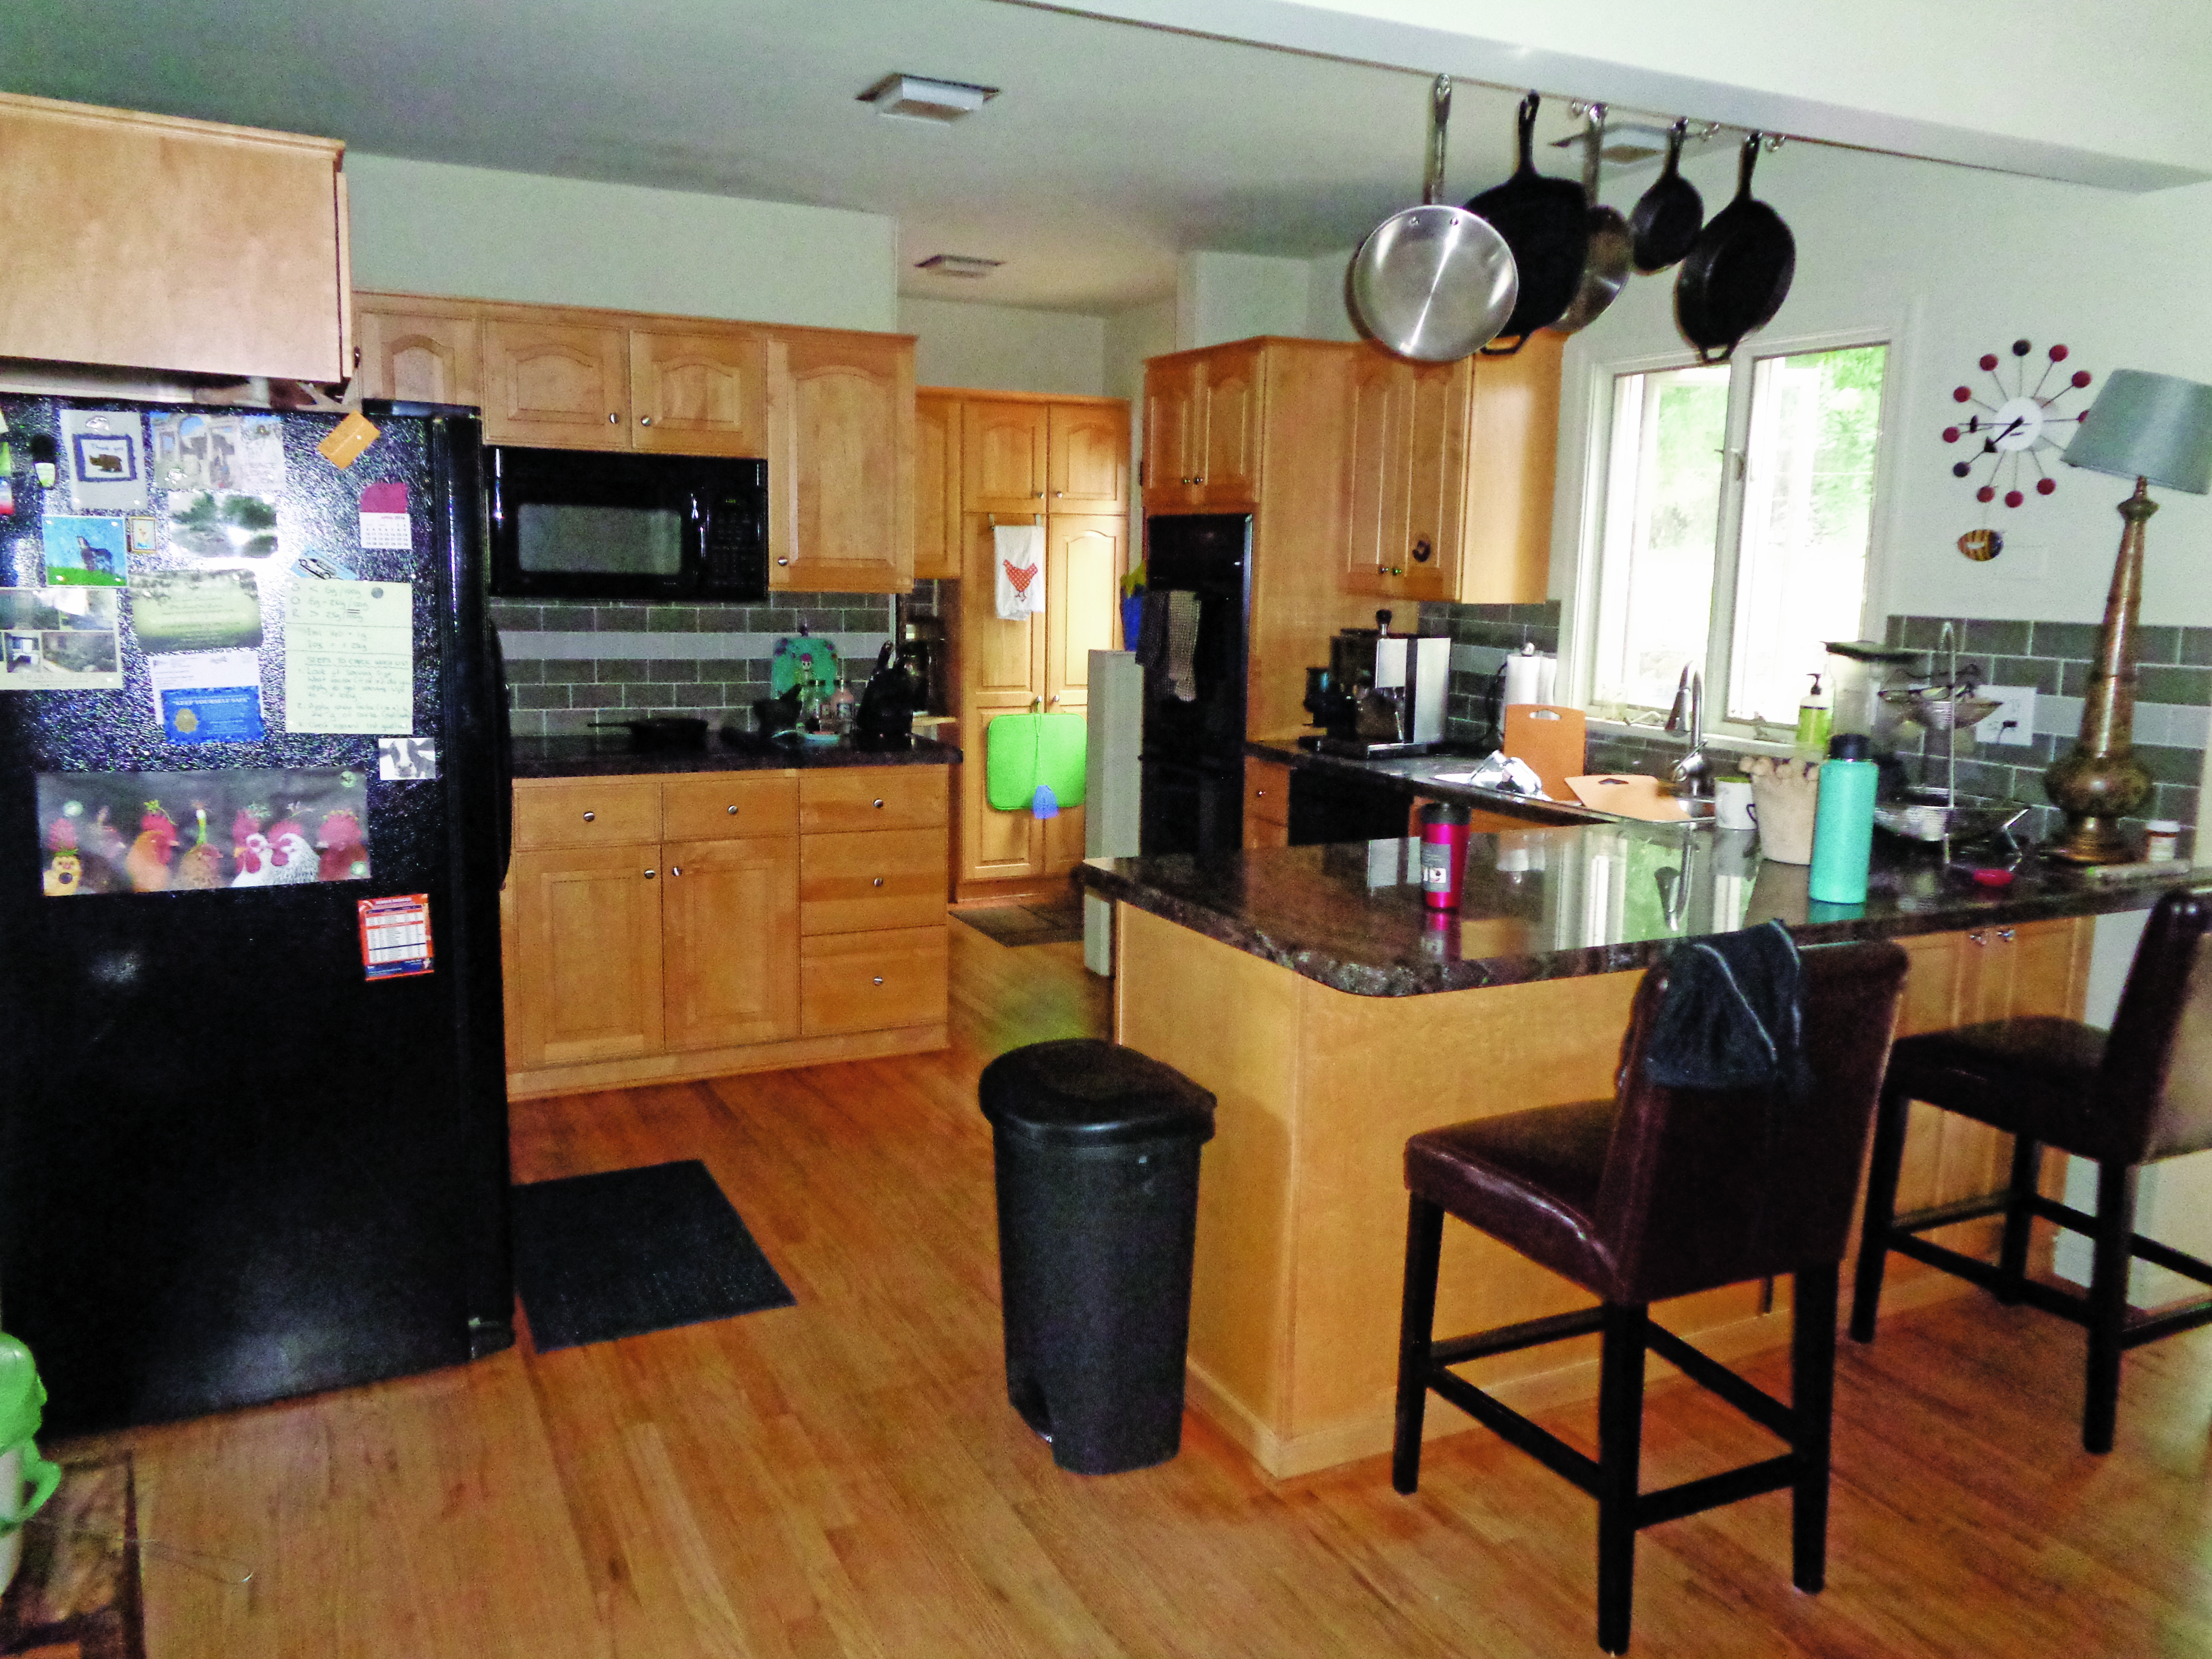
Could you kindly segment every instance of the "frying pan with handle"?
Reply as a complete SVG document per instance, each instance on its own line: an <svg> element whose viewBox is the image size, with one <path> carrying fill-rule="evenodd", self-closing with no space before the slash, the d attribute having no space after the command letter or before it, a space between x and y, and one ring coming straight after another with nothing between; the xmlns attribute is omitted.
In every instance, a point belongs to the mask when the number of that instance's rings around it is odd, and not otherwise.
<svg viewBox="0 0 2212 1659"><path fill-rule="evenodd" d="M1700 192L1678 172L1688 124L1686 118L1674 122L1668 137L1667 160L1660 177L1647 189L1633 210L1630 219L1634 238L1634 260L1637 270L1650 275L1678 263L1690 252L1703 224L1704 212Z"/></svg>
<svg viewBox="0 0 2212 1659"><path fill-rule="evenodd" d="M1628 280L1633 252L1633 238L1628 222L1618 210L1599 201L1599 185L1606 108L1601 103L1590 106L1586 135L1583 179L1589 246L1578 289L1554 328L1561 333L1573 333L1589 325L1611 305Z"/></svg>
<svg viewBox="0 0 2212 1659"><path fill-rule="evenodd" d="M1741 151L1738 193L1700 232L1678 276L1674 305L1679 329L1705 364L1727 361L1742 337L1765 325L1779 311L1794 278L1795 242L1789 228L1771 208L1750 195L1752 173L1764 135L1752 131Z"/></svg>
<svg viewBox="0 0 2212 1659"><path fill-rule="evenodd" d="M1389 350L1416 362L1441 362L1463 359L1495 337L1513 310L1519 283L1513 255L1498 233L1486 220L1460 208L1440 204L1451 88L1450 77L1438 75L1431 89L1430 140L1422 205L1395 213L1375 227L1356 252L1346 274L1346 307L1363 333Z"/></svg>
<svg viewBox="0 0 2212 1659"><path fill-rule="evenodd" d="M1574 180L1539 176L1533 165L1532 137L1540 99L1533 90L1524 97L1518 113L1518 167L1507 180L1468 201L1467 209L1492 224L1511 251L1519 275L1518 296L1498 337L1512 337L1511 345L1486 344L1485 355L1504 356L1516 352L1530 333L1558 322L1579 289L1589 252L1589 233L1587 198L1581 185Z"/></svg>

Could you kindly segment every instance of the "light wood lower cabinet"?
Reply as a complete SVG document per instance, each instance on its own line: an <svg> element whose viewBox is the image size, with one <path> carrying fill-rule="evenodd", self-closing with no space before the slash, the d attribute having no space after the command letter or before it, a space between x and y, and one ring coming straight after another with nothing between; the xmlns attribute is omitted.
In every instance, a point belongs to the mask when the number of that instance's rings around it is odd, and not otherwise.
<svg viewBox="0 0 2212 1659"><path fill-rule="evenodd" d="M1246 850L1289 846L1289 790L1291 769L1287 765L1248 757L1244 762L1245 787L1242 844Z"/></svg>
<svg viewBox="0 0 2212 1659"><path fill-rule="evenodd" d="M908 767L519 781L515 788L516 851L502 900L509 1094L517 1097L942 1048L945 1040L946 769Z"/></svg>

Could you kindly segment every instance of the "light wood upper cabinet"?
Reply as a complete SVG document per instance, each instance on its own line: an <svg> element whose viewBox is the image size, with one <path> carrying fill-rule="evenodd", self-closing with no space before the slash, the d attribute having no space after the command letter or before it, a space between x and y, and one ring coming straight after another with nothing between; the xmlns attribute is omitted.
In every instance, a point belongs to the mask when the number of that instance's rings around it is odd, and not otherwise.
<svg viewBox="0 0 2212 1659"><path fill-rule="evenodd" d="M914 392L912 338L811 330L770 331L771 586L785 590L887 591L910 586L914 561Z"/></svg>
<svg viewBox="0 0 2212 1659"><path fill-rule="evenodd" d="M1345 465L1345 586L1349 592L1411 602L1432 599L1471 603L1539 603L1547 592L1561 337L1540 331L1518 353L1504 358L1469 357L1449 364L1414 365L1368 344L1354 345Z"/></svg>
<svg viewBox="0 0 2212 1659"><path fill-rule="evenodd" d="M1046 555L1048 602L1045 614L1044 695L1048 710L1078 713L1087 707L1089 653L1093 649L1115 649L1119 578L1126 562L1127 520L1117 517L1058 515L1048 520Z"/></svg>
<svg viewBox="0 0 2212 1659"><path fill-rule="evenodd" d="M626 331L619 327L565 323L517 321L501 318L484 325L484 433L487 442L563 448L627 449L632 447L627 421L629 400Z"/></svg>
<svg viewBox="0 0 2212 1659"><path fill-rule="evenodd" d="M480 407L483 402L482 325L473 308L462 305L444 306L401 296L359 295L356 309L356 337L362 357L356 380L361 396Z"/></svg>
<svg viewBox="0 0 2212 1659"><path fill-rule="evenodd" d="M1159 360L1147 366L1146 399L1145 507L1149 512L1243 507L1256 501L1259 483L1261 353L1265 342L1256 341Z"/></svg>
<svg viewBox="0 0 2212 1659"><path fill-rule="evenodd" d="M330 140L15 95L0 99L0 356L335 384L353 373L342 143Z"/></svg>
<svg viewBox="0 0 2212 1659"><path fill-rule="evenodd" d="M1118 402L1108 404L1060 403L1048 405L1048 510L1054 513L1102 514L1125 513L1127 506L1129 435L1127 407Z"/></svg>
<svg viewBox="0 0 2212 1659"><path fill-rule="evenodd" d="M1195 425L1203 436L1198 449L1203 463L1195 504L1207 507L1247 506L1256 500L1258 491L1261 349L1256 345L1226 349L1206 360Z"/></svg>
<svg viewBox="0 0 2212 1659"><path fill-rule="evenodd" d="M914 573L916 579L957 579L962 574L961 467L962 399L940 392L920 392L915 398L915 558Z"/></svg>
<svg viewBox="0 0 2212 1659"><path fill-rule="evenodd" d="M965 511L1033 515L1047 510L1048 406L1032 401L990 401L971 398L963 402L962 447L963 504Z"/></svg>
<svg viewBox="0 0 2212 1659"><path fill-rule="evenodd" d="M757 331L738 330L707 333L630 330L628 343L631 446L640 450L703 455L758 456L766 451L766 345Z"/></svg>

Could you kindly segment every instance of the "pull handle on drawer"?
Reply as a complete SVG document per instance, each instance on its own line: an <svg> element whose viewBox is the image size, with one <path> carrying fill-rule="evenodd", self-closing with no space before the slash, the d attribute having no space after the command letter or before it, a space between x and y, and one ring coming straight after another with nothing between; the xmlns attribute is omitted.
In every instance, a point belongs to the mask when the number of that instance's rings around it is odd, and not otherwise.
<svg viewBox="0 0 2212 1659"><path fill-rule="evenodd" d="M739 808L736 804L726 805L726 815L734 816L738 813Z"/></svg>
<svg viewBox="0 0 2212 1659"><path fill-rule="evenodd" d="M884 884L884 878L880 876L872 878L872 886L880 889Z"/></svg>
<svg viewBox="0 0 2212 1659"><path fill-rule="evenodd" d="M586 811L582 815L583 821L588 823L595 821L596 814L594 811Z"/></svg>
<svg viewBox="0 0 2212 1659"><path fill-rule="evenodd" d="M881 810L886 804L883 799L878 798L872 800L872 805L875 809Z"/></svg>
<svg viewBox="0 0 2212 1659"><path fill-rule="evenodd" d="M876 986L881 987L884 982L884 977L880 975L877 975L873 977L872 983Z"/></svg>

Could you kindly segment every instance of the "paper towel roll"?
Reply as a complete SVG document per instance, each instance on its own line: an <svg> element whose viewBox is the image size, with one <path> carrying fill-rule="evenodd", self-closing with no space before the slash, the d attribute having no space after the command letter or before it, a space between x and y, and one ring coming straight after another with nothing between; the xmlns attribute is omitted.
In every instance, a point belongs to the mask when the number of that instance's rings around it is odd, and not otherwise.
<svg viewBox="0 0 2212 1659"><path fill-rule="evenodd" d="M1510 657L1506 659L1504 702L1507 704L1547 704L1552 702L1557 665L1557 658L1525 650L1522 653Z"/></svg>

